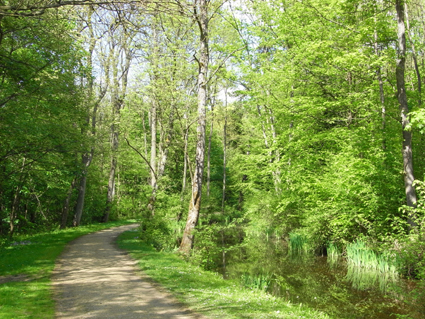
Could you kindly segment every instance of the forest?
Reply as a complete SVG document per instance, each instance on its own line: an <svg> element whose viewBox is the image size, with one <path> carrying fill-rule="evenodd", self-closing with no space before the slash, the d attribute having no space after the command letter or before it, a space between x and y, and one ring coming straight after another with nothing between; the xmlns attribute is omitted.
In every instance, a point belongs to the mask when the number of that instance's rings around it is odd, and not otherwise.
<svg viewBox="0 0 425 319"><path fill-rule="evenodd" d="M337 255L349 259L354 244L395 266L399 275L416 280L419 288L425 281L425 113L422 95L422 78L425 71L425 2L421 0L132 0L109 1L95 0L13 0L0 3L0 244L19 234L28 234L98 222L134 218L140 221L140 237L158 250L177 251L191 261L213 270L225 264L226 254L254 244L253 238L279 239L294 250L299 249L314 255Z"/></svg>

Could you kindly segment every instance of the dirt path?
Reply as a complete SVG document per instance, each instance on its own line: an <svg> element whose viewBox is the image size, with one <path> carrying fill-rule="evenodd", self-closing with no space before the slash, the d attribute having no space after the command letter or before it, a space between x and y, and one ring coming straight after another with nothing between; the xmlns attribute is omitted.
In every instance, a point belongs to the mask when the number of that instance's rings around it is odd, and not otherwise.
<svg viewBox="0 0 425 319"><path fill-rule="evenodd" d="M122 232L138 226L136 225L128 225L105 230L81 237L69 244L58 261L52 278L56 302L56 318L117 318L121 319L132 318L161 319L197 319L204 318L185 309L169 295L165 292L158 289L138 275L136 269L136 262L124 252L118 249L114 243L118 235Z"/></svg>

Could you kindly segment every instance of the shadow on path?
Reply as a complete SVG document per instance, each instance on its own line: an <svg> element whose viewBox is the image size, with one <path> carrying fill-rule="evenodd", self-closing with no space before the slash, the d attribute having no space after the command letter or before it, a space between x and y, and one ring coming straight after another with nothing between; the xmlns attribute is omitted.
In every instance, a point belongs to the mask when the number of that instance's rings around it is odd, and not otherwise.
<svg viewBox="0 0 425 319"><path fill-rule="evenodd" d="M56 318L70 318L74 319L85 318L112 318L181 319L200 319L205 317L193 313L186 309L165 292L160 291L137 275L136 268L137 262L124 252L118 249L114 243L120 233L137 227L139 225L126 225L105 230L78 238L68 245L57 262L52 279L56 304Z"/></svg>

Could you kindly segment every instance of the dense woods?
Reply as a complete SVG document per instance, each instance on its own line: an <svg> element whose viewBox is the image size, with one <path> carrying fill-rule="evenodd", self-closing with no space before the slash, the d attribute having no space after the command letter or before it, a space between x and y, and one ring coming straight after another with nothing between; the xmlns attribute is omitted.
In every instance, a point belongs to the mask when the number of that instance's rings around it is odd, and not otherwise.
<svg viewBox="0 0 425 319"><path fill-rule="evenodd" d="M425 67L425 4L422 0L362 1L355 0L185 1L40 1L0 1L0 235L5 239L17 233L27 233L112 219L137 218L141 220L141 237L160 249L178 249L206 267L254 234L273 235L287 239L295 234L304 238L313 252L325 254L331 245L344 252L346 245L360 239L378 253L389 253L400 258L399 271L416 279L425 276L424 218L425 122L422 93L422 80Z"/></svg>

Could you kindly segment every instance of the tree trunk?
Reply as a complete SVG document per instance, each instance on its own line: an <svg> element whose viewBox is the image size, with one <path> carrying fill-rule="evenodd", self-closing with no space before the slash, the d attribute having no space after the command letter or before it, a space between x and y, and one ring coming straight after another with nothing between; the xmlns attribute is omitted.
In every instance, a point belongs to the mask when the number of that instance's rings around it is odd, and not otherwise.
<svg viewBox="0 0 425 319"><path fill-rule="evenodd" d="M280 153L279 148L277 144L277 135L275 127L275 119L273 113L271 109L269 109L270 117L270 126L272 133L274 153L274 158L271 158L271 160L276 167L272 172L274 181L275 190L276 194L280 194L281 192L281 172L279 167L280 159Z"/></svg>
<svg viewBox="0 0 425 319"><path fill-rule="evenodd" d="M118 76L118 65L120 62L120 50L115 57L114 55L113 66L113 75L114 85L112 94L113 94L112 112L113 114L113 122L111 126L111 163L108 182L107 202L104 216L103 217L103 222L108 222L115 197L115 178L118 165L118 159L117 154L119 146L119 129L120 113L123 106L126 94L128 81L128 74L130 67L132 56L130 47L132 39L133 38L129 35L125 33L121 43L124 54L125 61L122 65L122 71L120 76ZM114 46L111 50L115 50ZM119 81L121 78L121 86Z"/></svg>
<svg viewBox="0 0 425 319"><path fill-rule="evenodd" d="M211 104L211 118L210 131L208 141L207 165L207 197L211 196L210 195L210 188L211 168L211 145L213 132L214 122L214 115L215 97L217 90L217 84L216 84L212 93L212 97L210 98Z"/></svg>
<svg viewBox="0 0 425 319"><path fill-rule="evenodd" d="M83 211L85 198L88 169L92 161L94 153L94 147L92 147L90 151L83 154L82 159L82 165L83 169L78 190L77 202L74 214L73 225L75 227L80 225L80 223ZM96 39L94 34L92 22L91 21L94 10L92 6L89 6L87 23L90 35L89 46L88 66L91 70L93 66L93 53L96 43ZM91 119L91 135L94 137L96 133L96 118L98 106L106 93L105 89L104 91L100 93L99 99L94 104ZM61 228L66 227L67 218L69 209L69 203L65 203L62 217ZM88 80L88 87L89 91L88 95L90 102L94 96L94 87L93 78L91 75ZM68 193L67 200L72 194L72 190L73 186L71 185L70 193ZM87 125L90 125L90 115L87 119ZM75 181L73 181L74 185L75 187Z"/></svg>
<svg viewBox="0 0 425 319"><path fill-rule="evenodd" d="M155 170L155 171L151 171L150 183L152 190L151 196L147 207L151 212L152 215L154 215L154 202L156 197L157 183L157 178L156 172L157 168L156 161L157 153L156 155L157 145L156 141L157 137L157 112L156 101L153 101L152 104L150 113L151 123L151 150L150 163L150 167Z"/></svg>
<svg viewBox="0 0 425 319"><path fill-rule="evenodd" d="M412 133L406 129L409 123L408 116L409 112L405 84L405 71L406 49L406 41L404 17L404 0L396 0L396 6L398 29L398 44L396 72L397 90L399 104L399 108L401 113L401 121L403 133L403 139L402 148L404 172L404 180L407 206L415 208L417 200L415 188L413 184L414 179L412 155ZM408 217L408 222L411 228L416 227L415 217L412 213Z"/></svg>
<svg viewBox="0 0 425 319"><path fill-rule="evenodd" d="M211 117L210 132L208 141L208 145L207 164L207 197L211 196L210 195L210 185L211 165L210 161L211 155L211 144L213 132L214 114L214 105L211 105Z"/></svg>
<svg viewBox="0 0 425 319"><path fill-rule="evenodd" d="M182 190L181 198L183 201L183 197L186 190L187 172L188 161L187 157L188 147L188 139L189 127L186 126L184 134L184 167L183 171Z"/></svg>
<svg viewBox="0 0 425 319"><path fill-rule="evenodd" d="M73 222L73 227L78 227L80 224L84 205L86 188L87 174L87 170L84 170L80 180L79 187L78 191L79 191L78 195L77 204L75 210Z"/></svg>
<svg viewBox="0 0 425 319"><path fill-rule="evenodd" d="M17 216L17 212L19 208L20 199L20 195L21 187L19 184L16 188L13 201L11 210L9 214L9 235L10 239L12 238L15 230L15 221Z"/></svg>
<svg viewBox="0 0 425 319"><path fill-rule="evenodd" d="M25 167L26 158L24 156L22 163L22 164L19 181L15 191L14 197L11 209L9 215L9 224L10 228L9 237L12 238L15 230L15 222L17 215L18 209L19 209L21 189L22 189L23 172Z"/></svg>
<svg viewBox="0 0 425 319"><path fill-rule="evenodd" d="M103 217L103 222L108 222L110 214L112 209L112 205L115 197L115 177L117 165L117 158L115 154L111 156L111 162L108 181L107 200L105 213ZM115 133L116 137L118 140L118 135L116 131ZM116 148L118 148L118 141L117 144ZM115 152L114 148L112 152Z"/></svg>
<svg viewBox="0 0 425 319"><path fill-rule="evenodd" d="M205 148L206 109L207 91L207 77L209 57L208 46L208 23L207 8L208 4L207 0L200 0L195 3L195 17L199 26L200 36L200 50L199 63L198 86L198 115L197 138L195 170L194 177L192 183L192 196L189 205L188 217L181 244L179 250L184 254L188 255L193 246L194 240L194 236L193 231L198 221L201 206L202 182L204 168Z"/></svg>
<svg viewBox="0 0 425 319"><path fill-rule="evenodd" d="M67 195L64 201L61 217L61 220L60 229L62 229L66 228L69 212L70 204L71 197L76 184L77 178L74 178L72 181L67 193Z"/></svg>
<svg viewBox="0 0 425 319"><path fill-rule="evenodd" d="M421 77L418 65L416 52L414 42L411 40L410 35L410 28L408 14L408 10L407 3L405 3L405 11L407 30L407 34L411 43L412 49L412 53L414 64L414 66L417 78L418 88L418 106L421 106L422 102L421 101Z"/></svg>
<svg viewBox="0 0 425 319"><path fill-rule="evenodd" d="M226 185L226 174L227 154L227 89L226 87L225 94L225 113L224 117L223 134L223 178L222 199L222 213L224 213L225 205ZM224 240L223 237L223 233L222 236L222 240ZM225 258L224 254L222 258Z"/></svg>
<svg viewBox="0 0 425 319"><path fill-rule="evenodd" d="M381 69L379 66L376 71L377 76L379 84L380 93L381 111L382 122L381 126L382 130L382 147L384 151L386 148L385 136L386 120L386 114L385 99ZM377 31L375 28L374 37L374 47L376 56L379 56L378 43L378 36Z"/></svg>
<svg viewBox="0 0 425 319"><path fill-rule="evenodd" d="M160 155L158 165L158 178L160 178L164 174L167 161L169 152L169 149L173 135L174 109L172 109L169 116L168 123L168 131L165 135L165 132L162 132L161 137L162 135L161 141L159 147Z"/></svg>

